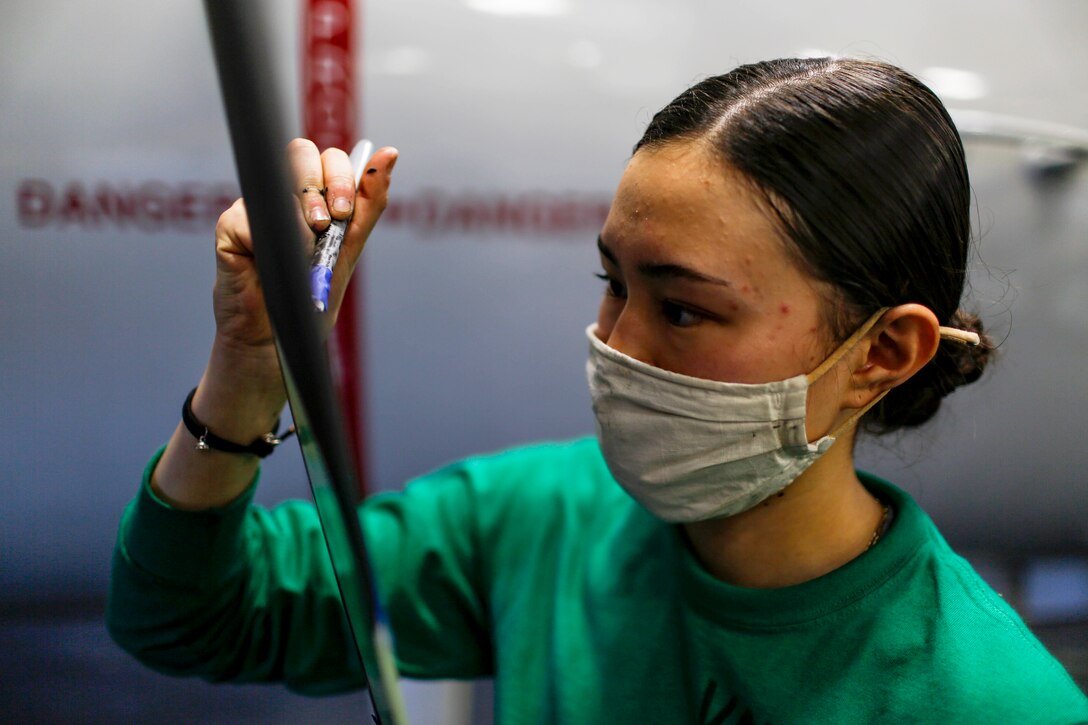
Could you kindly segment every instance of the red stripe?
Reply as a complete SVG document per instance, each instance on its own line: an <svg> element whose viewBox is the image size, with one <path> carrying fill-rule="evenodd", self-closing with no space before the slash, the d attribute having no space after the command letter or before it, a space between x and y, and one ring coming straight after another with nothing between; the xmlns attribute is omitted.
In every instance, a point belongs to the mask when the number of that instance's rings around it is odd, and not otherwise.
<svg viewBox="0 0 1088 725"><path fill-rule="evenodd" d="M361 115L356 97L358 85L355 81L357 49L355 45L353 0L304 0L304 32L302 42L302 88L304 133L322 149L334 146L349 150L362 130ZM358 285L349 285L329 347L334 380L337 386L363 496L368 488L368 463L364 422L364 382L362 320L362 295L357 295Z"/></svg>

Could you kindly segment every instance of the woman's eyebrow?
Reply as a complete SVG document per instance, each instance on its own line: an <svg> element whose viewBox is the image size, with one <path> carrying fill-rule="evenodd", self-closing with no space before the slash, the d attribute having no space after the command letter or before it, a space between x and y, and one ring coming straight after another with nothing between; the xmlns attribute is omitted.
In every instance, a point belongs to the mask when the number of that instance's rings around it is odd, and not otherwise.
<svg viewBox="0 0 1088 725"><path fill-rule="evenodd" d="M643 263L638 266L638 271L645 276L652 279L684 279L692 281L714 284L727 287L732 287L733 283L725 279L705 274L684 266L670 263ZM597 242L599 253L614 265L619 266L618 260L613 252L603 241L599 235Z"/></svg>
<svg viewBox="0 0 1088 725"><path fill-rule="evenodd" d="M732 282L724 279L708 275L680 265L668 264L643 263L638 266L638 271L645 276L654 279L683 279L729 287L733 286Z"/></svg>

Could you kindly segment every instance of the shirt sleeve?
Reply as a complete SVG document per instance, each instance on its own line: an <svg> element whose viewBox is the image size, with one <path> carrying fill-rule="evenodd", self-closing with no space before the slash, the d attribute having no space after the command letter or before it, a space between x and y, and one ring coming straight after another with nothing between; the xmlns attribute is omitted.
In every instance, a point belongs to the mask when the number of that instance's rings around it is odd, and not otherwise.
<svg viewBox="0 0 1088 725"><path fill-rule="evenodd" d="M332 693L364 686L364 678L345 617L316 511L310 502L287 502L269 510L251 503L256 479L243 496L223 508L200 512L178 511L155 497L148 483L161 451L148 464L139 493L123 514L114 553L107 626L115 641L151 668L170 674L200 676L208 680L243 682L281 681L294 690L310 694ZM452 467L411 485L405 493L379 496L364 505L361 515L380 597L386 604L395 639L395 652L403 674L416 677L469 677L489 674L491 658L473 522L469 481Z"/></svg>

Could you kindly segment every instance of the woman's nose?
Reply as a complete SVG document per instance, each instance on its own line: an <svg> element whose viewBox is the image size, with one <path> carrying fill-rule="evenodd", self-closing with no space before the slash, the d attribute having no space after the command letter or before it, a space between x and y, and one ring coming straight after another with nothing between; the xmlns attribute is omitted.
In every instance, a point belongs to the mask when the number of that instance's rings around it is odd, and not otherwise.
<svg viewBox="0 0 1088 725"><path fill-rule="evenodd" d="M604 330L599 324L598 329L598 335L609 347L641 362L651 365L655 365L652 353L652 346L649 332L647 327L632 310L629 303L610 327Z"/></svg>

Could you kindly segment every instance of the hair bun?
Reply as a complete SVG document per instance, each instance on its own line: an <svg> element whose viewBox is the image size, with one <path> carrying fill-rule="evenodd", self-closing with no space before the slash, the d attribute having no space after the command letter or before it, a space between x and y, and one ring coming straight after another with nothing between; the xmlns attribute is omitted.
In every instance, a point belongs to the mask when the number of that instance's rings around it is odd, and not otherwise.
<svg viewBox="0 0 1088 725"><path fill-rule="evenodd" d="M902 385L893 389L865 418L865 426L870 432L881 433L901 428L918 426L929 420L937 411L943 398L959 387L977 381L996 351L993 341L983 330L982 322L978 316L960 309L956 311L949 320L949 327L976 333L979 337L979 345L967 344L960 340L946 339L942 340L932 361Z"/></svg>
<svg viewBox="0 0 1088 725"><path fill-rule="evenodd" d="M995 352L993 341L984 333L982 322L978 315L959 309L952 315L949 326L957 329L976 333L979 337L979 345L966 344L957 340L943 340L933 362L940 374L936 382L943 396L949 394L957 387L977 381Z"/></svg>

